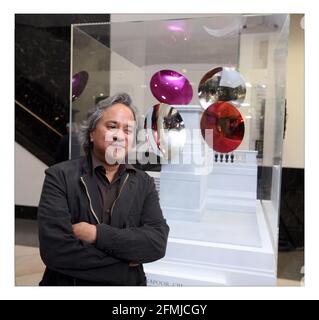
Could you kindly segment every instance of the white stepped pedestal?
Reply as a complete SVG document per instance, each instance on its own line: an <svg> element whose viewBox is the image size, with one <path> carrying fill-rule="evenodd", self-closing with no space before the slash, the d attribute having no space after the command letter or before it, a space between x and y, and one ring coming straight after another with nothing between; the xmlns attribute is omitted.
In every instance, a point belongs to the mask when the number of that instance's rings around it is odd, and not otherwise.
<svg viewBox="0 0 319 320"><path fill-rule="evenodd" d="M276 259L264 210L260 202L256 201L257 173L256 151L233 151L234 162L215 161L214 153L210 148L203 165L189 164L166 164L162 166L162 170L158 178L154 173L149 174L155 176L159 187L160 201L164 216L167 220L170 230L167 249L165 257L159 261L144 265L149 285L179 286L200 285L234 286L239 285L276 285ZM184 120L186 128L198 128L202 112L201 108L196 106L177 107ZM188 138L183 152L188 156L193 155L200 158L201 154L194 150L193 146L206 146L198 129L193 140Z"/></svg>
<svg viewBox="0 0 319 320"><path fill-rule="evenodd" d="M219 223L212 232L219 231L217 235L212 235L214 241L194 240L188 240L181 238L169 238L166 256L159 261L144 265L149 285L179 286L202 285L221 286L225 285L230 286L274 286L276 283L276 262L274 250L266 220L265 214L259 201L257 201L257 212L255 220L250 220L252 214L247 214L240 224L237 223L240 219L233 221L229 218L227 213L220 213L219 219ZM201 240L201 226L194 223L192 227L193 233L197 233L197 238Z"/></svg>

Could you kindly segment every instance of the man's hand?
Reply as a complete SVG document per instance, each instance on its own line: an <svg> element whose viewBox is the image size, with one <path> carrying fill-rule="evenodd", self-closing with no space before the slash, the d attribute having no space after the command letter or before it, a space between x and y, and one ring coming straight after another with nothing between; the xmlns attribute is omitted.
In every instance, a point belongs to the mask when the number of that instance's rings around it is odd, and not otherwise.
<svg viewBox="0 0 319 320"><path fill-rule="evenodd" d="M72 226L73 232L76 238L80 239L81 240L86 241L92 244L94 244L96 241L97 233L96 226L85 222L79 222L81 223L73 224Z"/></svg>

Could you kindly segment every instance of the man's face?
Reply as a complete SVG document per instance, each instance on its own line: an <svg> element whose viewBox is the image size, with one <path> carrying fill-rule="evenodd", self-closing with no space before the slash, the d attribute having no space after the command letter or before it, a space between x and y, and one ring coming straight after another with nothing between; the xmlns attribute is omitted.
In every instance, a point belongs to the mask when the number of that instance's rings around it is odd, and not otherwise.
<svg viewBox="0 0 319 320"><path fill-rule="evenodd" d="M124 163L126 155L133 144L134 139L135 123L134 117L132 111L126 106L120 103L118 103L110 107L105 110L103 116L99 121L95 129L90 134L91 141L93 141L94 148L93 146L94 153L98 156L100 160L105 160L107 164Z"/></svg>

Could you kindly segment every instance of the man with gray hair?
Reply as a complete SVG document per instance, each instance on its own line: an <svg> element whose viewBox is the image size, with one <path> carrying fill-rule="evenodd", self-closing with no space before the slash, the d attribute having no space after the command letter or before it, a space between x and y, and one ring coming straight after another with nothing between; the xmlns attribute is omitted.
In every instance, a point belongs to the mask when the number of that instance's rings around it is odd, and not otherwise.
<svg viewBox="0 0 319 320"><path fill-rule="evenodd" d="M135 168L127 162L127 156L135 141L136 119L130 96L122 92L99 102L82 127L81 138L86 155L82 157L57 164L47 169L38 211L40 253L46 269L40 286L65 285L77 286L96 285L146 285L146 279L142 264L160 259L165 255L169 228L163 217L153 179L144 172Z"/></svg>

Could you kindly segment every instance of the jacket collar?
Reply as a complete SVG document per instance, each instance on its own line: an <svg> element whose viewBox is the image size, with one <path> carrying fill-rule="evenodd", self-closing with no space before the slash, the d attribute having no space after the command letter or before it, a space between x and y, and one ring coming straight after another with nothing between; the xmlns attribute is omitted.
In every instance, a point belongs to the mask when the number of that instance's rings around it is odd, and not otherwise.
<svg viewBox="0 0 319 320"><path fill-rule="evenodd" d="M82 170L82 172L83 174L88 173L92 175L95 168L100 165L103 165L101 161L99 161L95 156L96 161L93 161L93 158L92 153L90 150L87 155L83 157ZM126 163L124 165L126 169L127 170L131 170L132 172L136 172L136 168L133 165Z"/></svg>
<svg viewBox="0 0 319 320"><path fill-rule="evenodd" d="M98 159L92 151L91 154L91 159L92 171L95 171L96 168L101 167L103 168L104 172L105 172L104 166L103 162ZM121 174L125 171L132 171L136 172L136 169L131 165L127 163L120 165L118 171L119 169L119 174Z"/></svg>

